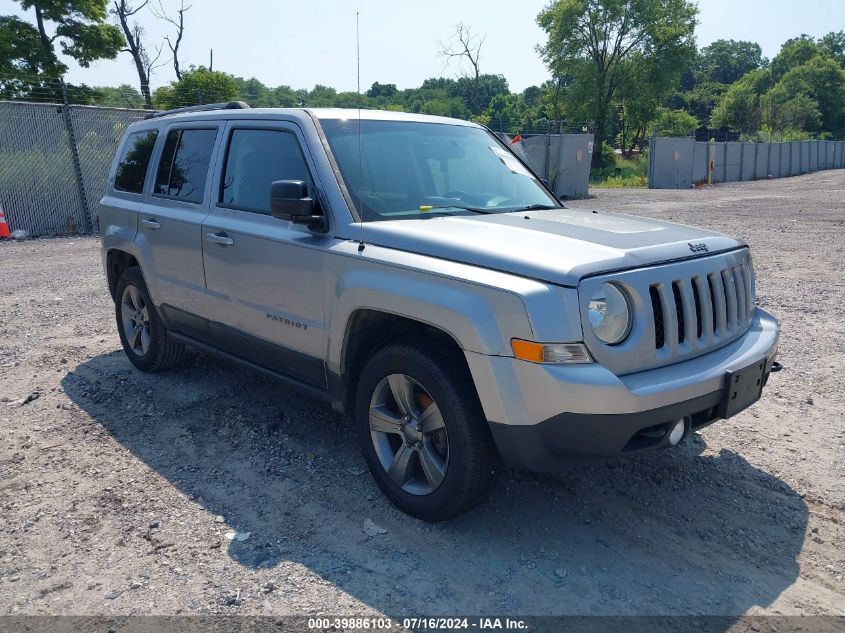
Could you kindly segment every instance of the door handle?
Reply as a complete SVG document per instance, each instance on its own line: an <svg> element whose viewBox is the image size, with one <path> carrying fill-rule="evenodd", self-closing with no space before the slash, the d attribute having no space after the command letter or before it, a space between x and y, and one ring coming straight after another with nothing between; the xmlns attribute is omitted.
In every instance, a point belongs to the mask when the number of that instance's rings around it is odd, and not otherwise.
<svg viewBox="0 0 845 633"><path fill-rule="evenodd" d="M208 233L207 236L208 241L218 244L223 245L230 245L234 244L234 240L229 237L223 232L218 233Z"/></svg>
<svg viewBox="0 0 845 633"><path fill-rule="evenodd" d="M152 229L159 229L161 225L159 222L152 218L147 219L141 219L140 224L145 227Z"/></svg>

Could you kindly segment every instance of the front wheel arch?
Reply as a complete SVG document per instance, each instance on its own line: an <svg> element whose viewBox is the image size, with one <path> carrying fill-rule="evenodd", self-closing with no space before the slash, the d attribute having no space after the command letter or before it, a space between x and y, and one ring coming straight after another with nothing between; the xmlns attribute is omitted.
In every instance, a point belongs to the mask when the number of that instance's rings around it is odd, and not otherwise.
<svg viewBox="0 0 845 633"><path fill-rule="evenodd" d="M354 397L361 371L369 357L390 344L427 345L435 345L460 361L467 374L471 376L462 348L453 335L445 330L424 322L380 310L360 309L352 313L347 323L341 354L341 399L346 412L352 412L354 408Z"/></svg>

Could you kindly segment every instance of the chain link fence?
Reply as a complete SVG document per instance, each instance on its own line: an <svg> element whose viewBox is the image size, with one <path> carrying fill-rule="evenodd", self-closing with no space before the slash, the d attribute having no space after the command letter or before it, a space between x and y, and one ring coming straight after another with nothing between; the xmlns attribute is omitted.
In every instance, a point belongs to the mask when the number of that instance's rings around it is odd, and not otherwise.
<svg viewBox="0 0 845 633"><path fill-rule="evenodd" d="M149 115L148 111L128 109L18 102L0 102L0 201L11 230L24 230L31 236L92 233L96 231L95 213L115 150L127 126Z"/></svg>

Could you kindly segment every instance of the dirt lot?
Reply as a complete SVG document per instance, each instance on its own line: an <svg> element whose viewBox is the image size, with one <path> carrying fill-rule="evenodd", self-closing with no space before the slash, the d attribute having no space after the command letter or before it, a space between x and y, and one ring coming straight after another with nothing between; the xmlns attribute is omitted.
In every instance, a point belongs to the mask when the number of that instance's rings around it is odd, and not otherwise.
<svg viewBox="0 0 845 633"><path fill-rule="evenodd" d="M397 512L382 498L360 459L347 418L268 379L197 353L176 370L152 376L135 371L120 350L95 238L0 243L0 426L0 614L416 614L845 614L845 274L845 170L767 182L717 186L693 191L600 190L585 205L697 224L744 237L754 249L761 304L782 319L782 372L773 376L762 402L734 419L714 425L676 449L629 460L573 464L554 477L506 472L491 499L473 513L447 524L426 525ZM387 532L369 536L363 528L368 518ZM250 534L244 541L226 539L229 530Z"/></svg>

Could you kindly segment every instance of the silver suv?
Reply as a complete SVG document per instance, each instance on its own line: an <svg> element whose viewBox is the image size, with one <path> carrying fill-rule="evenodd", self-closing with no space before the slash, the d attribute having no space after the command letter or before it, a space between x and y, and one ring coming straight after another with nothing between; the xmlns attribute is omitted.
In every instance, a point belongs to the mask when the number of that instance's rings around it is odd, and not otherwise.
<svg viewBox="0 0 845 633"><path fill-rule="evenodd" d="M775 363L779 322L755 305L755 281L748 247L739 240L706 230L636 217L565 208L513 152L486 128L464 121L401 113L330 109L253 109L236 102L170 112L130 125L119 148L99 210L103 259L122 344L133 365L148 372L173 366L187 344L244 364L326 400L350 416L367 463L380 488L404 512L432 522L462 514L482 499L503 462L518 468L553 470L563 459L625 455L675 445L696 429L733 415L757 401Z"/></svg>

